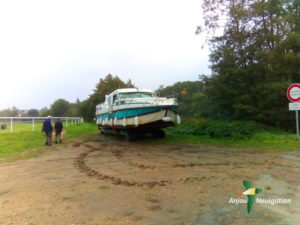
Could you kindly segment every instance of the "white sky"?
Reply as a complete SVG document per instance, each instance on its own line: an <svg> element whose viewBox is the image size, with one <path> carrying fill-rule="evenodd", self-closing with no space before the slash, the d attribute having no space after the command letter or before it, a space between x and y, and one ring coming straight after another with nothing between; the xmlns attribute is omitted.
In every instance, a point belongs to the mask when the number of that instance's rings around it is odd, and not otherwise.
<svg viewBox="0 0 300 225"><path fill-rule="evenodd" d="M69 0L9 0L0 0L0 109L16 106L21 109L38 108L48 106L55 100L61 97L73 103L78 98L83 101L91 94L97 82L108 74L117 75L126 82L130 78L134 84L141 88L157 89L159 85L171 85L178 81L197 80L199 74L210 74L208 67L208 48L200 49L204 39L195 33L196 28L201 22L201 0Z"/></svg>

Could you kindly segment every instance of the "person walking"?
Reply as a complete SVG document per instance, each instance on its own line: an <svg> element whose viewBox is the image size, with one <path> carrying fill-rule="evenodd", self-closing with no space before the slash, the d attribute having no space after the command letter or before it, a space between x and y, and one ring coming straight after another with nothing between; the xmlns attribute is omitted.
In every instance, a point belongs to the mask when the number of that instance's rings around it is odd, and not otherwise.
<svg viewBox="0 0 300 225"><path fill-rule="evenodd" d="M50 146L52 145L52 131L53 129L51 119L53 118L50 116L48 116L46 120L43 123L42 129L42 133L45 132L46 138L46 140L45 145Z"/></svg>
<svg viewBox="0 0 300 225"><path fill-rule="evenodd" d="M55 143L58 143L58 139L59 139L59 143L62 143L62 140L61 136L63 129L63 124L60 119L57 119L57 120L54 126L55 132Z"/></svg>

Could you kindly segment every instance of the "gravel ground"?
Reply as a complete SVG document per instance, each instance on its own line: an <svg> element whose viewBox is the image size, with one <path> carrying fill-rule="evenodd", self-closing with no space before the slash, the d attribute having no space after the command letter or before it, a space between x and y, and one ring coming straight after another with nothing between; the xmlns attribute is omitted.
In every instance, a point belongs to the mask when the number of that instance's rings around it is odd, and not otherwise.
<svg viewBox="0 0 300 225"><path fill-rule="evenodd" d="M220 148L204 145L147 144L145 141L141 142L129 143L112 136L105 137L96 135L86 138L79 138L63 145L58 145L54 148L45 147L46 152L37 157L10 163L0 162L0 224L26 225L97 225L199 225L235 224L240 225L266 225L270 224L287 225L296 225L300 223L300 151L285 153L268 153L257 150ZM292 204L255 204L251 213L247 213L246 204L230 204L229 199L238 198L237 192L245 191L242 182L245 178L256 187L271 187L259 194L260 198L285 198L292 199Z"/></svg>

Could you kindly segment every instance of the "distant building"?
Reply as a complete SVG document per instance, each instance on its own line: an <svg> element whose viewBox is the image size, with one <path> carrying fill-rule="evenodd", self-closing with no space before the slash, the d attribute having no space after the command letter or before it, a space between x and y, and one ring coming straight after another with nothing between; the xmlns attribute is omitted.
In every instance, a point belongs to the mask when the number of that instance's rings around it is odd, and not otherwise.
<svg viewBox="0 0 300 225"><path fill-rule="evenodd" d="M18 117L27 116L28 114L28 110L18 110L18 114L17 112Z"/></svg>

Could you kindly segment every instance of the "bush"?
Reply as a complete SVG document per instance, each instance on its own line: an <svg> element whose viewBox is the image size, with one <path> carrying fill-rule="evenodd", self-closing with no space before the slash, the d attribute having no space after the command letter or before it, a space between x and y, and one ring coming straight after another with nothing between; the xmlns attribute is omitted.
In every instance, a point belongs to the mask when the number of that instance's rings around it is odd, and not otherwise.
<svg viewBox="0 0 300 225"><path fill-rule="evenodd" d="M6 124L1 124L0 129L6 129Z"/></svg>
<svg viewBox="0 0 300 225"><path fill-rule="evenodd" d="M214 138L221 138L240 139L249 138L257 132L269 129L265 126L254 122L235 121L229 122L231 121L219 121L207 120L201 119L203 120L189 120L180 125L176 127L171 128L167 128L167 132L172 134L185 135L191 135L208 136Z"/></svg>

